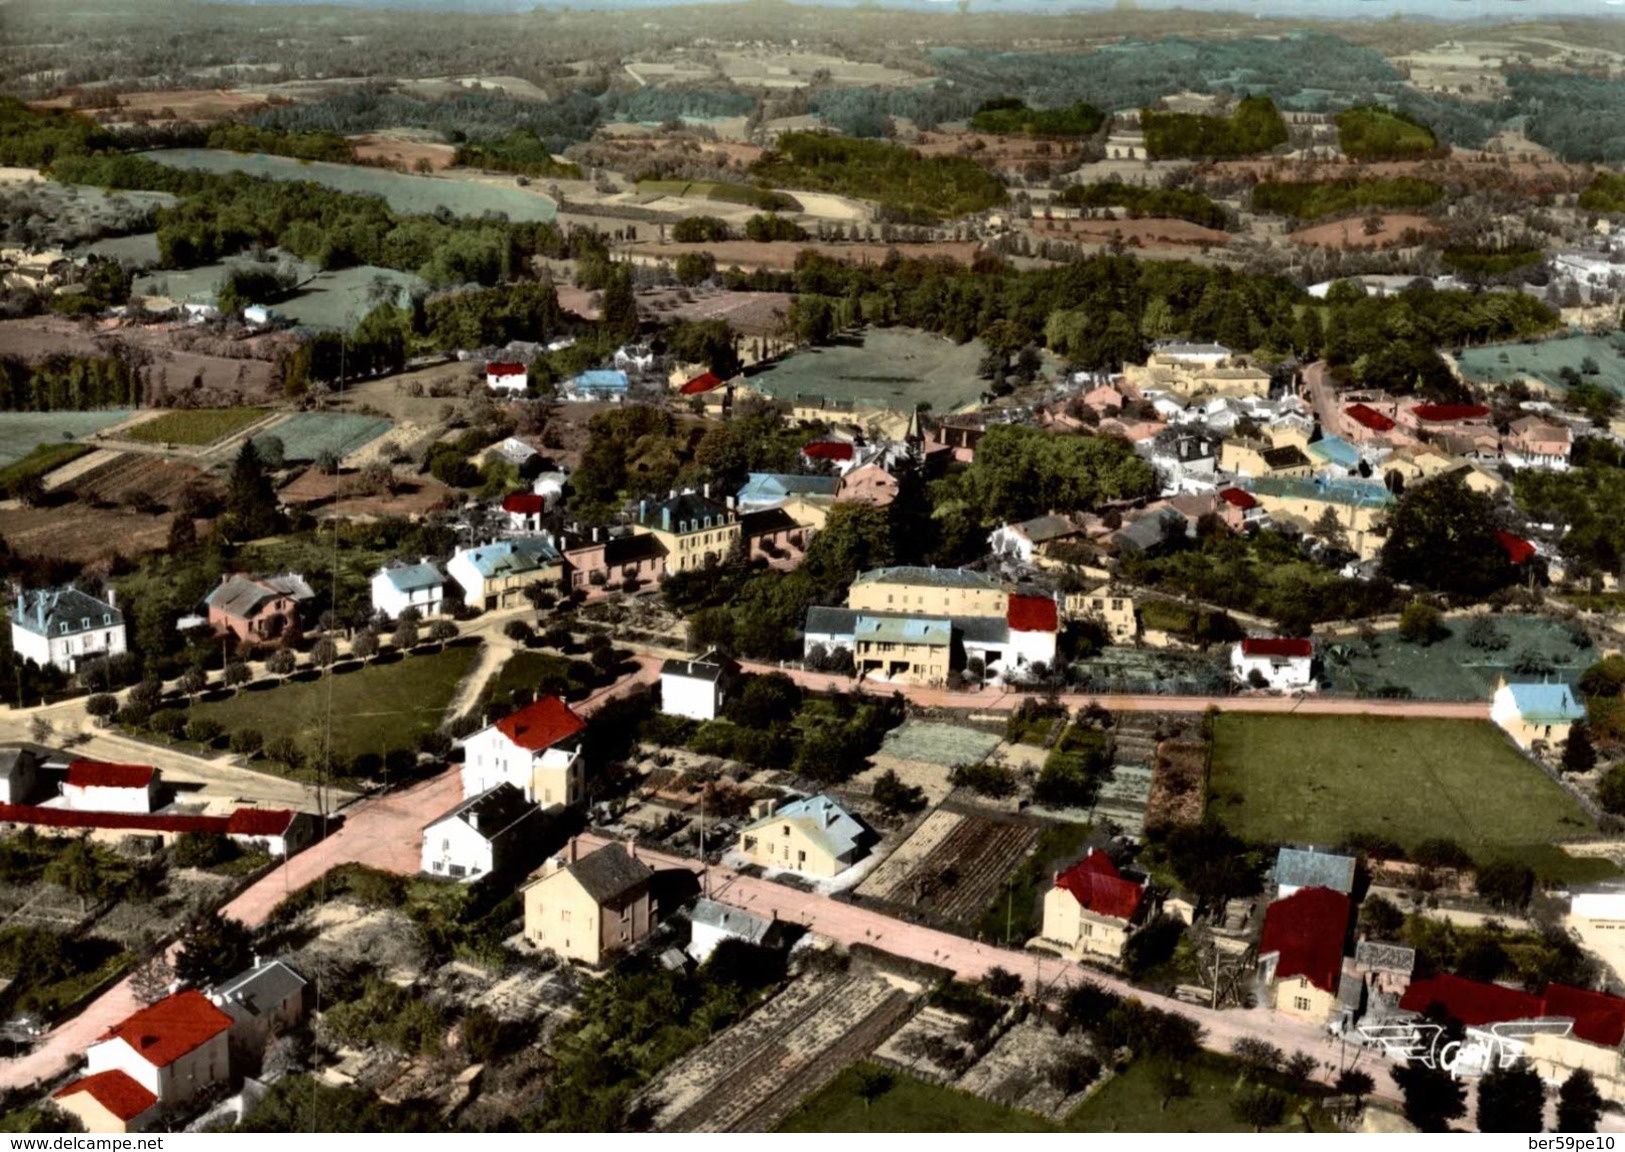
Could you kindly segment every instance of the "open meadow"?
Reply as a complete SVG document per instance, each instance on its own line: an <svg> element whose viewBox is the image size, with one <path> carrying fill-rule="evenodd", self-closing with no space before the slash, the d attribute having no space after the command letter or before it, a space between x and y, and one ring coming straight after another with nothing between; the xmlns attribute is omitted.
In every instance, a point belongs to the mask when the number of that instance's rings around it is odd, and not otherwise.
<svg viewBox="0 0 1625 1152"><path fill-rule="evenodd" d="M977 401L986 386L976 372L985 348L976 340L960 346L945 338L921 332L898 329L872 329L828 347L804 349L751 378L752 386L777 399L793 399L799 396L821 396L829 400L904 411L918 404L929 404L936 413L945 414Z"/></svg>
<svg viewBox="0 0 1625 1152"><path fill-rule="evenodd" d="M0 466L9 465L27 456L39 445L59 444L84 438L127 419L131 413L127 410L110 409L90 412L6 412L0 419Z"/></svg>
<svg viewBox="0 0 1625 1152"><path fill-rule="evenodd" d="M256 446L262 445L266 437L274 437L282 442L285 459L291 461L315 461L328 452L341 459L389 431L391 426L388 420L355 414L316 412L301 412L270 428L255 439Z"/></svg>
<svg viewBox="0 0 1625 1152"><path fill-rule="evenodd" d="M1524 377L1558 390L1566 389L1559 374L1564 367L1580 371L1588 358L1596 363L1597 374L1586 374L1583 379L1604 386L1615 395L1625 397L1625 334L1615 333L1609 336L1575 335L1543 341L1510 345L1491 345L1469 349L1457 356L1458 367L1467 379L1481 383L1504 384Z"/></svg>

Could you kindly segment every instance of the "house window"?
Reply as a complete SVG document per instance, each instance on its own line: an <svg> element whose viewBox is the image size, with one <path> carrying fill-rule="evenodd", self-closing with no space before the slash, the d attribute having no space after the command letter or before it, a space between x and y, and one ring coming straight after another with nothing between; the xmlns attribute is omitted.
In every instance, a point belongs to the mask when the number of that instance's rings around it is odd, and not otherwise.
<svg viewBox="0 0 1625 1152"><path fill-rule="evenodd" d="M59 624L59 634L66 635L68 631L68 625L65 621Z"/></svg>
<svg viewBox="0 0 1625 1152"><path fill-rule="evenodd" d="M86 617L81 619L81 630L88 630L90 626L90 617Z"/></svg>
<svg viewBox="0 0 1625 1152"><path fill-rule="evenodd" d="M1310 1001L1305 997L1298 996L1294 998L1293 1002L1295 1010L1302 1012L1306 1012L1310 1010Z"/></svg>
<svg viewBox="0 0 1625 1152"><path fill-rule="evenodd" d="M571 913L569 909L561 909L561 921L568 924L571 920Z"/></svg>
<svg viewBox="0 0 1625 1152"><path fill-rule="evenodd" d="M104 625L111 625L112 621L110 614L104 614L103 619Z"/></svg>

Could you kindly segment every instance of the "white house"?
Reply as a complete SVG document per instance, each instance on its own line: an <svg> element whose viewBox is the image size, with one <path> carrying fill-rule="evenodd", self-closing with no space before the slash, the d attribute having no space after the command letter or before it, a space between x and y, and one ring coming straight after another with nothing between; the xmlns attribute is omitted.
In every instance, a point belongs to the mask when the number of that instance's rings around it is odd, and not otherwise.
<svg viewBox="0 0 1625 1152"><path fill-rule="evenodd" d="M547 497L534 493L514 492L504 496L501 507L506 516L508 528L510 532L533 534L542 531L547 505Z"/></svg>
<svg viewBox="0 0 1625 1152"><path fill-rule="evenodd" d="M1008 630L1006 667L1029 666L1040 663L1050 666L1055 660L1059 627L1059 607L1052 597L1011 594L1008 601L1006 620Z"/></svg>
<svg viewBox="0 0 1625 1152"><path fill-rule="evenodd" d="M703 721L717 719L726 698L733 669L732 662L712 650L695 659L667 659L662 666L661 687L662 713Z"/></svg>
<svg viewBox="0 0 1625 1152"><path fill-rule="evenodd" d="M464 799L474 798L506 781L521 791L526 799L547 808L573 805L586 798L585 771L579 739L587 723L556 696L546 696L466 738L462 778Z"/></svg>
<svg viewBox="0 0 1625 1152"><path fill-rule="evenodd" d="M527 369L524 364L507 362L493 362L486 365L486 383L488 388L513 393L524 393L528 388Z"/></svg>
<svg viewBox="0 0 1625 1152"><path fill-rule="evenodd" d="M1262 677L1266 687L1276 690L1313 690L1317 687L1313 671L1314 651L1312 641L1305 638L1267 637L1243 639L1233 647L1231 657L1232 672L1239 682L1251 684L1255 672Z"/></svg>
<svg viewBox="0 0 1625 1152"><path fill-rule="evenodd" d="M214 986L208 993L209 1000L231 1018L228 1042L233 1069L237 1072L259 1072L265 1049L272 1037L286 1032L298 1023L305 1014L308 982L281 960L262 958L256 955L251 967Z"/></svg>
<svg viewBox="0 0 1625 1152"><path fill-rule="evenodd" d="M71 586L23 592L19 597L11 619L12 645L17 657L43 666L52 665L66 672L76 672L81 662L93 658L117 655L126 652L126 630L122 614L116 607L116 596L109 588L105 602Z"/></svg>
<svg viewBox="0 0 1625 1152"><path fill-rule="evenodd" d="M263 851L275 858L285 858L302 850L316 839L317 829L316 822L308 813L283 809L239 808L228 817L225 834L243 849Z"/></svg>
<svg viewBox="0 0 1625 1152"><path fill-rule="evenodd" d="M1078 535L1080 529L1068 517L1052 514L1021 522L1004 524L989 535L990 550L997 555L1014 557L1027 564L1031 564L1038 550L1046 544Z"/></svg>
<svg viewBox="0 0 1625 1152"><path fill-rule="evenodd" d="M75 811L147 814L158 809L159 778L157 770L152 766L115 764L82 759L70 762L61 794L64 807Z"/></svg>
<svg viewBox="0 0 1625 1152"><path fill-rule="evenodd" d="M444 610L445 575L437 563L427 557L417 563L397 562L383 567L372 577L371 602L374 611L383 613L391 619L397 619L409 608L416 609L421 618L439 616Z"/></svg>
<svg viewBox="0 0 1625 1152"><path fill-rule="evenodd" d="M31 804L38 783L39 759L33 751L27 748L12 746L0 750L0 803L11 804Z"/></svg>
<svg viewBox="0 0 1625 1152"><path fill-rule="evenodd" d="M565 486L568 479L568 474L562 471L552 471L539 474L534 480L532 486L533 493L543 497L555 504L562 500Z"/></svg>
<svg viewBox="0 0 1625 1152"><path fill-rule="evenodd" d="M474 797L467 799L426 825L422 835L422 872L470 882L504 870L518 858L522 838L538 829L542 811L516 787L504 781Z"/></svg>
<svg viewBox="0 0 1625 1152"><path fill-rule="evenodd" d="M614 368L624 370L648 371L657 360L653 350L648 344L626 344L617 349L613 358Z"/></svg>
<svg viewBox="0 0 1625 1152"><path fill-rule="evenodd" d="M86 1050L86 1071L91 1076L106 1072L121 1072L154 1096L165 1109L178 1109L231 1078L228 1034L234 1020L199 991L191 989L168 996L126 1018Z"/></svg>
<svg viewBox="0 0 1625 1152"><path fill-rule="evenodd" d="M691 940L687 952L698 963L704 963L719 944L728 939L740 940L758 946L773 946L778 936L778 922L771 916L764 916L703 896L695 905L691 918Z"/></svg>

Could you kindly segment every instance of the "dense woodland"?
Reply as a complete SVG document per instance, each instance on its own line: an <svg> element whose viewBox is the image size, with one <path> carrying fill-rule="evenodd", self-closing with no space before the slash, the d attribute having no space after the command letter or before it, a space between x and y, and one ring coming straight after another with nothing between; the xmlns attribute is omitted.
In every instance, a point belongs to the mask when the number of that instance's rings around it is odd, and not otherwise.
<svg viewBox="0 0 1625 1152"><path fill-rule="evenodd" d="M1437 139L1428 127L1406 113L1373 106L1364 106L1341 111L1336 117L1341 150L1348 156L1362 160L1405 159L1427 155L1439 149Z"/></svg>
<svg viewBox="0 0 1625 1152"><path fill-rule="evenodd" d="M1087 137L1097 132L1104 125L1105 115L1095 106L1081 101L1068 107L1034 109L1018 98L1003 98L985 101L969 121L969 127L975 131L996 134L1019 134L1056 137Z"/></svg>
<svg viewBox="0 0 1625 1152"><path fill-rule="evenodd" d="M1253 187L1251 194L1251 206L1256 212L1274 213L1305 220L1371 209L1420 210L1436 205L1444 196L1444 189L1433 181L1412 177L1299 182L1263 181Z"/></svg>
<svg viewBox="0 0 1625 1152"><path fill-rule="evenodd" d="M880 202L882 217L898 221L930 221L977 212L1004 202L1007 194L1001 181L976 162L962 156L923 156L911 150L883 142L851 139L816 133L787 133L752 168L754 176L776 185L874 199Z"/></svg>
<svg viewBox="0 0 1625 1152"><path fill-rule="evenodd" d="M1266 97L1248 97L1240 102L1229 117L1142 110L1140 118L1147 154L1154 159L1238 157L1265 153L1286 143L1289 132L1276 104Z"/></svg>

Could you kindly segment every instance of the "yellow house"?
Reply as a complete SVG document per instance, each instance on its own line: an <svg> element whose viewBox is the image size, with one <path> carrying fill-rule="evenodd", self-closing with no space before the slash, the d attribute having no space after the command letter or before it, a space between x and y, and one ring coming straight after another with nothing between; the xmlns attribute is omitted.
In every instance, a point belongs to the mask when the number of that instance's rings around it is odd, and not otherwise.
<svg viewBox="0 0 1625 1152"><path fill-rule="evenodd" d="M1067 618L1075 620L1094 620L1102 625L1113 643L1130 644L1136 639L1139 631L1134 599L1128 593L1108 585L1103 585L1090 591L1070 593L1065 596L1064 607Z"/></svg>
<svg viewBox="0 0 1625 1152"><path fill-rule="evenodd" d="M1288 1017L1321 1026L1329 1021L1337 1007L1351 908L1349 897L1335 888L1305 887L1268 905L1258 949L1259 973L1270 1006Z"/></svg>
<svg viewBox="0 0 1625 1152"><path fill-rule="evenodd" d="M636 523L651 533L667 548L666 569L668 573L692 571L723 561L741 537L737 512L731 507L711 500L708 493L675 492L660 501L639 501Z"/></svg>
<svg viewBox="0 0 1625 1152"><path fill-rule="evenodd" d="M780 808L769 802L759 807L757 819L740 831L738 853L761 867L827 878L837 875L867 856L874 837L872 831L831 797L821 795L795 801Z"/></svg>
<svg viewBox="0 0 1625 1152"><path fill-rule="evenodd" d="M1567 740L1573 724L1585 718L1586 710L1566 683L1535 683L1509 684L1501 677L1491 701L1491 719L1506 732L1522 749L1529 750L1538 742L1555 749Z"/></svg>
<svg viewBox="0 0 1625 1152"><path fill-rule="evenodd" d="M952 617L962 616L1001 617L1006 614L1008 597L1000 582L987 575L962 569L906 566L870 570L858 576L849 590L847 607L865 611L909 612L921 615Z"/></svg>
<svg viewBox="0 0 1625 1152"><path fill-rule="evenodd" d="M889 681L920 685L939 685L944 683L951 665L953 627L948 619L859 615L854 623L853 644L854 667L860 675L872 673Z"/></svg>
<svg viewBox="0 0 1625 1152"><path fill-rule="evenodd" d="M97 1134L120 1134L146 1131L160 1118L161 1110L158 1097L122 1071L108 1070L76 1080L54 1093L52 1099L56 1106L76 1118L86 1132Z"/></svg>
<svg viewBox="0 0 1625 1152"><path fill-rule="evenodd" d="M1107 854L1092 848L1081 861L1055 876L1052 888L1044 895L1042 941L1057 947L1070 957L1120 961L1125 944L1135 930L1144 904L1145 884L1124 879Z"/></svg>
<svg viewBox="0 0 1625 1152"><path fill-rule="evenodd" d="M1220 354L1198 352L1193 355L1185 355L1176 349L1153 351L1145 365L1124 365L1124 381L1143 393L1147 389L1169 393L1187 402L1206 397L1263 398L1268 396L1271 383L1270 373L1241 359L1232 359L1228 351L1217 346L1197 346L1219 349Z"/></svg>
<svg viewBox="0 0 1625 1152"><path fill-rule="evenodd" d="M1351 549L1364 561L1378 556L1385 539L1381 531L1395 500L1393 494L1380 482L1349 479L1326 479L1311 481L1296 479L1255 479L1246 488L1275 523L1292 522L1301 530L1309 531L1329 509L1337 520Z"/></svg>
<svg viewBox="0 0 1625 1152"><path fill-rule="evenodd" d="M524 937L538 949L548 949L566 959L597 965L646 939L654 928L655 912L652 894L653 871L636 858L634 845L608 844L577 860L577 841L571 840L568 860L554 857L523 886Z"/></svg>
<svg viewBox="0 0 1625 1152"><path fill-rule="evenodd" d="M1245 438L1233 438L1221 442L1218 463L1219 470L1249 477L1307 478L1313 473L1313 463L1299 444L1282 442L1279 446L1269 442Z"/></svg>

